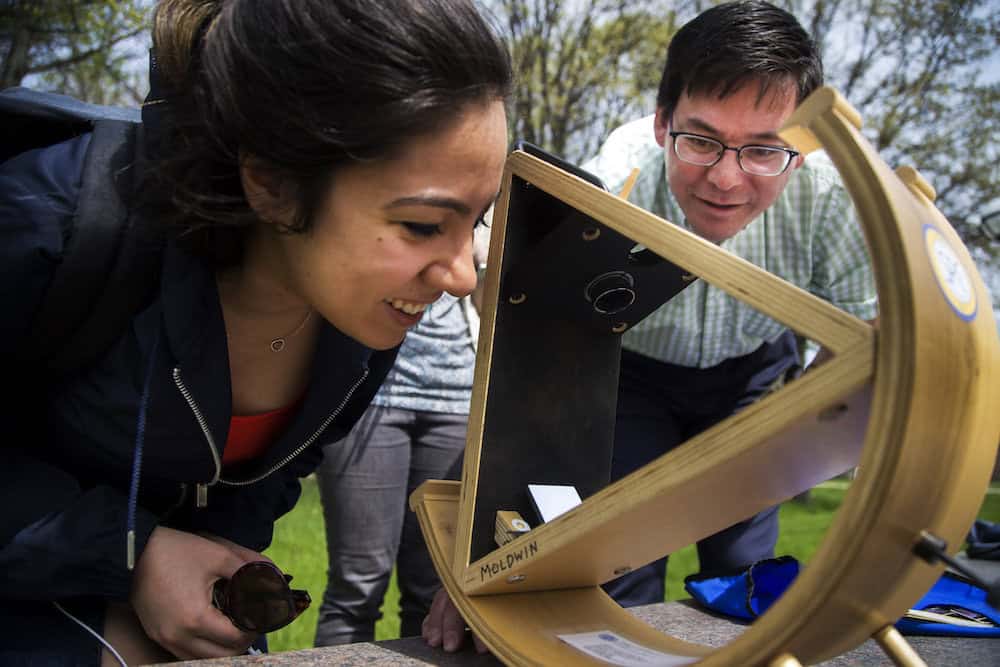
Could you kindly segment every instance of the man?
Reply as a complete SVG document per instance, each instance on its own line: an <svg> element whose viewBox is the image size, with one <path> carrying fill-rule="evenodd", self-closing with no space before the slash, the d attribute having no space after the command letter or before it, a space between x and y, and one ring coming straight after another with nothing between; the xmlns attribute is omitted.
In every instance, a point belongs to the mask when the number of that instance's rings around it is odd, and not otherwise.
<svg viewBox="0 0 1000 667"><path fill-rule="evenodd" d="M619 192L634 166L641 169L628 200L713 242L861 318L873 321L877 314L876 294L865 244L850 200L832 163L820 154L805 160L776 134L798 104L823 83L822 65L815 45L793 16L765 2L750 0L717 5L683 26L672 39L658 93L656 114L617 128L585 169L601 177L611 192ZM702 281L695 282L624 335L612 476L617 480L760 398L799 362L793 334L788 328ZM741 568L773 554L778 532L777 508L772 508L698 543L702 572ZM624 607L663 601L666 558L605 585ZM437 595L422 632L430 645L455 651L462 643L464 623L443 591Z"/></svg>
<svg viewBox="0 0 1000 667"><path fill-rule="evenodd" d="M612 133L596 157L582 166L602 178L613 193L619 190L634 166L641 170L629 200L865 320L876 318L876 294L864 242L849 198L831 162L819 154L806 160L776 134L798 105L822 83L822 65L815 45L793 16L763 1L751 0L717 5L681 28L671 42L659 88L656 115L626 124ZM617 480L757 400L797 367L798 357L794 336L786 327L703 281L697 281L624 335L612 475ZM702 572L738 569L773 555L779 529L776 506L697 543ZM663 602L666 558L607 584L606 589L623 606Z"/></svg>
<svg viewBox="0 0 1000 667"><path fill-rule="evenodd" d="M632 122L613 132L596 157L583 165L616 192L634 166L641 171L628 199L865 320L876 317L876 295L867 254L849 197L831 163L821 154L805 160L776 134L798 104L823 83L823 68L815 45L793 16L765 2L752 0L717 5L683 27L672 39L658 93L656 115ZM758 399L796 367L798 359L794 336L788 328L719 290L699 280L624 335L612 477L617 480ZM773 556L779 530L776 506L697 543L701 572L733 570ZM609 593L624 606L662 602L666 563L664 558L605 585Z"/></svg>

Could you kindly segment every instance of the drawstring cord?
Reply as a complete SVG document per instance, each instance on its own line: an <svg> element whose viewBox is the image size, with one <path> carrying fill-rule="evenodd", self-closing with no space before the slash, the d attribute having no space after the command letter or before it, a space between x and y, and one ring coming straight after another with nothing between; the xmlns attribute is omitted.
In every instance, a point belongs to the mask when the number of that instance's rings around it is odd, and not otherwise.
<svg viewBox="0 0 1000 667"><path fill-rule="evenodd" d="M149 402L151 381L160 339L160 330L158 326L144 380L138 415L127 511L126 564L129 571L133 571L135 564L135 518L145 436L147 410Z"/></svg>

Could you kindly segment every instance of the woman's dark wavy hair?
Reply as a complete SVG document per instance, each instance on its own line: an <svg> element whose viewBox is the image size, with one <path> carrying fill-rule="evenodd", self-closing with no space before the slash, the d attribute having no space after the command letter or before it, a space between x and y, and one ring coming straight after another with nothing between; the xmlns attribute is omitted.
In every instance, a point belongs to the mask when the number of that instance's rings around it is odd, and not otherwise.
<svg viewBox="0 0 1000 667"><path fill-rule="evenodd" d="M720 4L704 12L682 27L670 41L666 63L658 90L657 103L671 117L682 94L716 94L721 100L753 81L759 85L759 100L763 98L772 86L779 86L790 80L796 85L798 103L823 84L823 68L817 46L793 15L769 3L758 0L749 0Z"/></svg>
<svg viewBox="0 0 1000 667"><path fill-rule="evenodd" d="M154 19L150 98L144 108L148 155L160 217L177 228L186 245L218 267L240 262L247 232L257 220L244 195L239 173L240 158L250 153L292 185L296 206L287 232L308 231L336 170L346 165L389 158L410 139L447 127L469 104L509 98L512 85L510 57L506 47L471 0L159 0Z"/></svg>

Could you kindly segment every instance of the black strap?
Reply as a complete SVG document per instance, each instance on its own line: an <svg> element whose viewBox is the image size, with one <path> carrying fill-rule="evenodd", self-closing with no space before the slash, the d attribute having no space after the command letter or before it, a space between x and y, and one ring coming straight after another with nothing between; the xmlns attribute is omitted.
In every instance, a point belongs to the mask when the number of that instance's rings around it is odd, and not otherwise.
<svg viewBox="0 0 1000 667"><path fill-rule="evenodd" d="M141 218L130 205L137 182L137 136L140 126L135 123L112 120L96 121L84 163L83 180L73 228L59 265L33 323L30 338L31 358L44 361L49 370L60 373L78 369L96 360L122 333L136 312L152 296L159 274L161 245L140 222Z"/></svg>
<svg viewBox="0 0 1000 667"><path fill-rule="evenodd" d="M106 120L126 121L137 124L140 119L140 110L89 104L65 95L38 91L21 87L13 87L0 91L0 116L2 120L0 127L0 161L4 161L27 150L52 145L91 130L95 121Z"/></svg>

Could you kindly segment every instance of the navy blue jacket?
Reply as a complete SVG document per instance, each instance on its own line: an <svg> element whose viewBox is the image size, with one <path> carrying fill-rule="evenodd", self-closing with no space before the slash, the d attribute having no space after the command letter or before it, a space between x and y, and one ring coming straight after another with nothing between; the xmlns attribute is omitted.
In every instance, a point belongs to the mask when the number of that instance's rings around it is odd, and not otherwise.
<svg viewBox="0 0 1000 667"><path fill-rule="evenodd" d="M223 470L220 463L231 416L231 389L225 330L213 272L200 260L169 242L165 248L159 291L152 303L138 314L107 354L92 369L32 386L33 374L7 379L17 395L6 401L0 492L0 598L43 601L85 596L123 599L130 593L131 573L126 566L126 526L134 525L136 559L156 525L213 533L258 551L269 545L274 521L292 508L300 493L299 478L310 473L321 461L321 445L341 439L361 415L394 361L395 350L375 353L324 322L306 396L295 418L261 459ZM25 153L0 167L0 344L14 367L18 349L60 256L74 213L89 134L61 144ZM141 458L136 456L140 406L146 404ZM130 485L139 483L133 519L129 520ZM208 503L197 507L199 495Z"/></svg>

